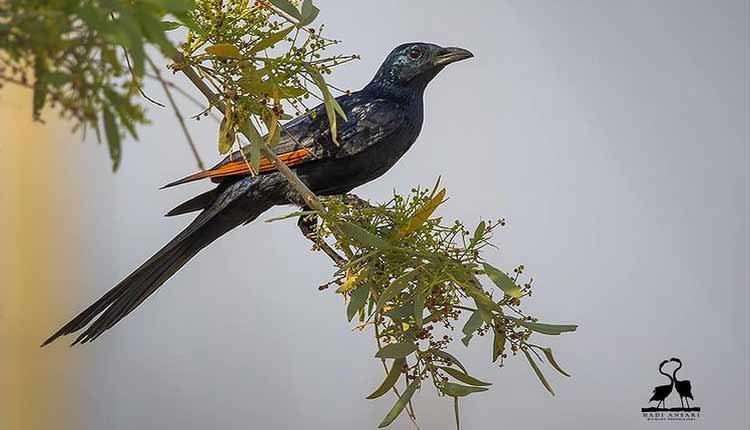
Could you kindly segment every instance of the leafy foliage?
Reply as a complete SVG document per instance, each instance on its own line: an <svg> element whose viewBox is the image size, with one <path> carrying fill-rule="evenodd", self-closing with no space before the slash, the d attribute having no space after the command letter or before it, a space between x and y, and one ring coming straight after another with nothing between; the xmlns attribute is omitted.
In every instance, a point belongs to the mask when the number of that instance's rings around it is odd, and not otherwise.
<svg viewBox="0 0 750 430"><path fill-rule="evenodd" d="M169 15L188 22L187 13L193 6L192 0L150 0L133 2L128 0L48 1L34 0L11 0L0 3L0 83L9 82L27 86L33 90L33 115L38 121L45 106L57 109L64 118L74 121L76 127L93 128L99 138L102 123L105 132L114 169L120 164L120 143L124 128L132 137L137 139L136 126L147 122L139 97L140 82L145 72L146 46L153 45L166 55L170 55L175 49L166 37L162 17Z"/></svg>
<svg viewBox="0 0 750 430"><path fill-rule="evenodd" d="M510 274L499 270L482 258L482 251L491 244L494 233L505 225L505 220L482 221L471 232L459 220L446 225L440 217L429 218L445 198L445 190L436 185L432 190L416 188L406 197L396 194L389 202L374 206L353 205L334 199L327 201L328 219L318 226L318 236L328 239L336 233L331 223L343 225L349 239L339 249L347 247L353 258L339 270L330 284L340 285L335 291L348 299L347 319L357 317L359 330L372 325L378 347L376 358L393 360L383 383L367 398L377 398L396 385L398 379L402 377L409 388L389 413L381 426L388 425L404 408L404 397L413 394L414 389L429 380L439 393L456 399L487 390L491 384L472 376L459 360L447 351L462 320L462 341L467 348L475 336L491 335L493 339L490 358L501 366L509 355L524 354L541 383L550 393L555 394L534 357L541 361L540 351L552 368L569 377L555 360L550 349L529 342L533 334L556 335L576 330L576 325L544 324L521 310L521 303L532 295L533 278L523 282L524 266L517 266Z"/></svg>
<svg viewBox="0 0 750 430"><path fill-rule="evenodd" d="M192 16L198 29L189 31L182 48L186 64L193 65L201 76L221 98L226 107L219 135L219 153L225 153L232 149L239 131L249 127L250 145L243 152L254 172L258 169L262 130L267 133L266 143L273 147L283 129L279 121L292 118L286 110L299 114L310 112L305 101L311 97L324 101L328 118L335 135L337 116L346 118L322 76L331 73L331 68L352 60L357 56L323 56L323 50L339 42L323 36L324 27L306 28L317 18L318 10L310 0L304 0L299 8L287 0L256 1L251 4L249 0L199 0Z"/></svg>

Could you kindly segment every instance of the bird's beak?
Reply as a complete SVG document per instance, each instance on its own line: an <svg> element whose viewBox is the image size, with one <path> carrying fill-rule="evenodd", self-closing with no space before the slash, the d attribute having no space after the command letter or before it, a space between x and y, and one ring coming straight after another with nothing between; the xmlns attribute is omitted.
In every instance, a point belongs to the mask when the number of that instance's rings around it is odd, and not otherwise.
<svg viewBox="0 0 750 430"><path fill-rule="evenodd" d="M433 61L433 66L442 66L470 58L474 57L473 53L465 49L454 47L447 48L443 48Z"/></svg>

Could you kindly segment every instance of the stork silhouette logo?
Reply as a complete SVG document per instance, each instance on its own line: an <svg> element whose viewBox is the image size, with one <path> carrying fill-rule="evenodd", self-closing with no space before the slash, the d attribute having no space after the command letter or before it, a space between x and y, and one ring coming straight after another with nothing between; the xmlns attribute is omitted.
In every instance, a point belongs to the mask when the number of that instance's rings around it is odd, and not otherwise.
<svg viewBox="0 0 750 430"><path fill-rule="evenodd" d="M678 358L670 358L672 359L662 361L658 367L658 372L668 379L669 383L664 385L659 385L653 388L652 396L649 400L649 406L656 402L656 407L651 406L641 409L644 419L651 421L694 421L700 418L700 414L701 408L691 404L694 400L691 381L686 379L678 379L678 373L683 367L683 362ZM677 405L677 398L679 398L680 406L668 407L667 403Z"/></svg>

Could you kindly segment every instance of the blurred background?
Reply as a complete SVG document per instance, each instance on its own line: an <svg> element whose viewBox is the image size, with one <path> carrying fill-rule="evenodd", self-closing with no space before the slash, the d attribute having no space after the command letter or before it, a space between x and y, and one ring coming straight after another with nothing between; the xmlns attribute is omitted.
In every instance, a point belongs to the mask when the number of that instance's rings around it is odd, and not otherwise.
<svg viewBox="0 0 750 430"><path fill-rule="evenodd" d="M382 201L417 184L432 185L440 174L451 198L438 214L474 225L481 218L506 217L509 226L495 238L501 249L486 256L505 269L523 263L534 278L535 294L525 305L545 321L581 324L576 334L544 338L572 379L546 372L558 396L552 397L541 387L523 358L510 359L502 370L490 364L490 341L482 337L467 350L457 341L453 350L478 377L496 382L491 390L462 401L463 428L596 428L627 429L666 424L648 423L640 416L654 387L665 382L656 372L659 361L679 356L685 364L679 375L692 381L696 405L704 409L694 428L744 429L748 427L748 75L748 1L502 1L494 2L404 1L352 2L318 0L329 35L345 40L341 51L360 53L364 59L336 71L333 83L355 90L366 84L389 51L400 43L417 40L469 48L477 58L447 68L427 89L425 128L413 149L384 177L355 191L363 198ZM62 341L40 351L40 341L128 274L189 222L187 217L163 218L165 211L209 186L199 183L159 192L159 186L195 170L195 163L170 110L149 106L152 125L140 130L141 142L125 141L122 168L113 176L105 146L72 134L50 114L46 126L31 123L31 94L8 86L0 91L0 166L3 181L0 202L0 428L12 429L118 429L374 428L395 401L389 396L373 401L363 399L383 379L371 334L350 331L339 295L316 290L334 272L326 256L311 251L293 222L253 223L226 236L201 253L133 314L95 343L71 349ZM452 403L428 387L418 394L415 406L423 429L453 428ZM206 120L190 125L207 165L216 161L216 123ZM165 98L156 84L145 89L156 100ZM197 113L199 109L185 100L182 112ZM291 211L279 207L261 219ZM410 428L404 416L392 428Z"/></svg>

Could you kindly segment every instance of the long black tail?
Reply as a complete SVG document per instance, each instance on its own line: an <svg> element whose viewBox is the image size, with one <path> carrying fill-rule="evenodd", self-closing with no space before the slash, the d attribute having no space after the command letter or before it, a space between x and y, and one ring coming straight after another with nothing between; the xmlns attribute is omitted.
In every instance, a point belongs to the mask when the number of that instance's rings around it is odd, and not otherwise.
<svg viewBox="0 0 750 430"><path fill-rule="evenodd" d="M267 202L257 201L250 205L223 205L219 207L215 204L203 212L183 231L131 274L46 340L41 346L45 346L62 336L74 333L86 328L72 344L91 342L130 313L153 293L202 249L233 228L243 223L254 219L273 205Z"/></svg>

